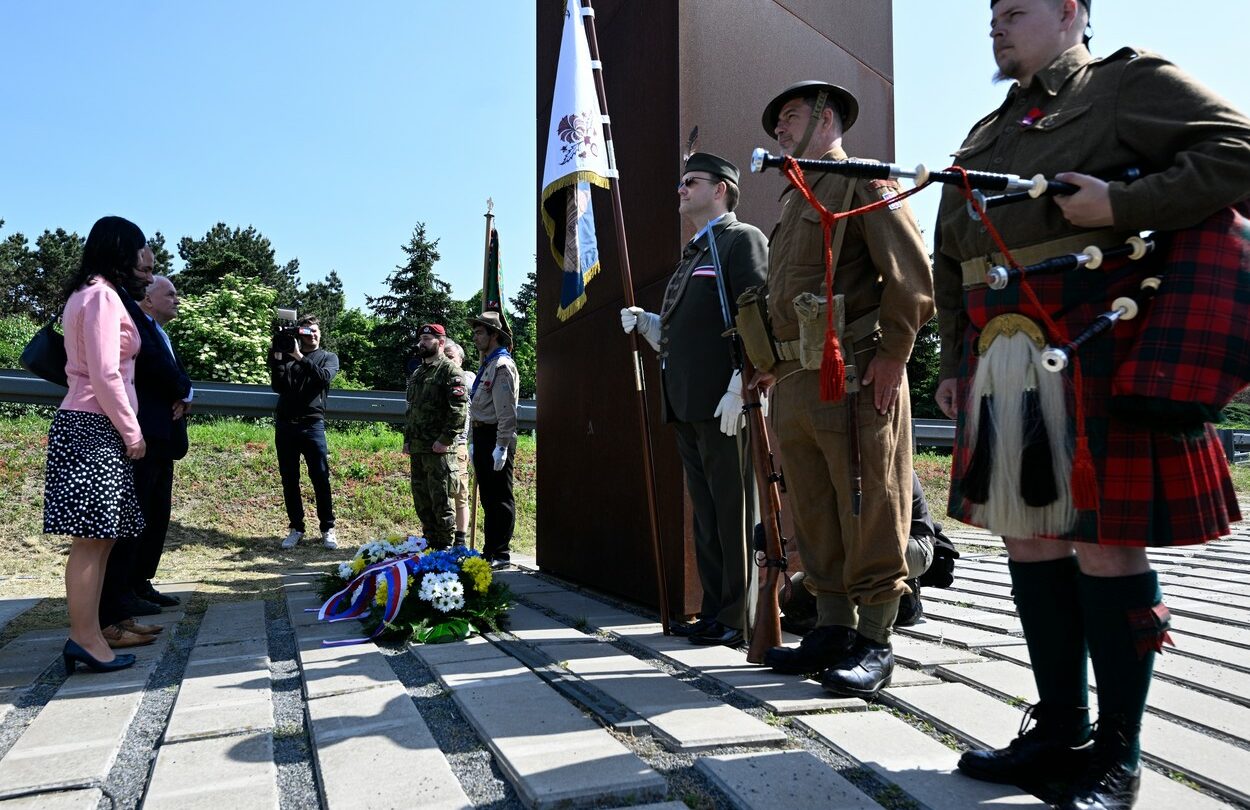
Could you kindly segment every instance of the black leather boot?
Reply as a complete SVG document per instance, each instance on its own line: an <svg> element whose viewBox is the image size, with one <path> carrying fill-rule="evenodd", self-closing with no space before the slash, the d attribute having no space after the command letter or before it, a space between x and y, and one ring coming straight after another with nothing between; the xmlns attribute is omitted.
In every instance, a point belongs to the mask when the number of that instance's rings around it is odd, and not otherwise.
<svg viewBox="0 0 1250 810"><path fill-rule="evenodd" d="M825 690L839 696L859 698L869 700L890 682L894 666L894 660L891 645L879 643L857 633L855 642L849 654L822 674L820 681Z"/></svg>
<svg viewBox="0 0 1250 810"><path fill-rule="evenodd" d="M1016 785L1046 801L1053 801L1065 795L1084 772L1092 758L1093 746L1088 744L1089 734L1086 722L1087 708L1054 707L1038 704L1026 711L1018 736L1005 748L986 751L971 750L964 753L958 763L959 770L966 775L984 781Z"/></svg>
<svg viewBox="0 0 1250 810"><path fill-rule="evenodd" d="M1141 777L1141 769L1134 754L1139 725L1114 716L1099 717L1093 745L1093 753L1084 773L1072 789L1055 804L1059 810L1130 810L1134 805L1139 792Z"/></svg>
<svg viewBox="0 0 1250 810"><path fill-rule="evenodd" d="M823 671L845 657L851 649L857 634L852 628L834 625L818 627L805 635L797 648L775 647L765 652L764 665L777 672L785 674L810 675Z"/></svg>

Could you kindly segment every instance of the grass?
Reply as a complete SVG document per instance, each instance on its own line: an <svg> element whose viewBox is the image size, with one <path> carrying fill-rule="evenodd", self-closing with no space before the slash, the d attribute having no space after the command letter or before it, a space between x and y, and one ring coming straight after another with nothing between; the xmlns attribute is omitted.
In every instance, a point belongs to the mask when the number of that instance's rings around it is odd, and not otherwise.
<svg viewBox="0 0 1250 810"><path fill-rule="evenodd" d="M401 434L386 425L335 422L327 428L339 550L325 550L314 536L289 552L277 547L287 528L270 423L241 419L195 419L190 426L190 453L175 465L173 516L158 579L169 581L199 580L202 591L241 594L264 594L277 588L280 572L328 566L353 556L356 546L393 532L419 532L420 526L411 503L407 457L401 453ZM68 539L42 534L43 470L49 416L39 412L0 419L0 490L7 494L7 517L0 529L0 571L6 596L63 594L62 580ZM514 475L518 517L513 550L533 554L536 500L534 489L535 438L520 437ZM315 525L311 486L304 476L304 508ZM482 513L478 509L478 536L480 545Z"/></svg>

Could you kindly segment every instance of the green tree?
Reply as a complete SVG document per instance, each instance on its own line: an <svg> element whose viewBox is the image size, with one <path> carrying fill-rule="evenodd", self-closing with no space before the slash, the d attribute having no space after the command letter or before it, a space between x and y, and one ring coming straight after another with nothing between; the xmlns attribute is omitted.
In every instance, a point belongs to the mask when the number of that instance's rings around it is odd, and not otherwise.
<svg viewBox="0 0 1250 810"><path fill-rule="evenodd" d="M918 331L912 355L907 365L908 380L910 389L911 412L915 418L945 418L937 406L934 396L939 379L940 359L940 338L937 331L937 321L934 317Z"/></svg>
<svg viewBox="0 0 1250 810"><path fill-rule="evenodd" d="M161 232L157 230L148 241L148 246L152 251L154 259L154 274L169 276L172 268L172 254L166 247L166 239Z"/></svg>
<svg viewBox="0 0 1250 810"><path fill-rule="evenodd" d="M511 303L518 314L511 316L511 323L514 333L514 358L517 364L520 377L520 392L522 397L529 398L536 394L537 342L536 338L537 322L537 289L536 270L530 270L525 283L511 299Z"/></svg>
<svg viewBox="0 0 1250 810"><path fill-rule="evenodd" d="M19 359L24 348L40 327L40 323L25 314L11 314L0 316L0 368L13 369L19 368Z"/></svg>
<svg viewBox="0 0 1250 810"><path fill-rule="evenodd" d="M215 289L203 293L182 295L178 317L169 323L167 330L181 357L188 373L193 379L243 383L266 384L269 380L266 358L271 338L272 311L276 292L255 278L228 275L220 279Z"/></svg>
<svg viewBox="0 0 1250 810"><path fill-rule="evenodd" d="M376 319L367 315L356 307L343 312L337 321L334 334L335 344L334 350L340 360L340 371L335 383L341 378L351 381L352 385L345 384L340 387L360 387L369 388L378 387L374 371L376 346L371 335L377 324Z"/></svg>
<svg viewBox="0 0 1250 810"><path fill-rule="evenodd" d="M59 228L54 231L45 230L35 241L36 266L33 274L24 280L24 294L27 310L38 320L45 320L60 312L64 304L62 287L81 266L84 241L78 234Z"/></svg>
<svg viewBox="0 0 1250 810"><path fill-rule="evenodd" d="M172 278L182 294L197 295L211 291L226 275L255 279L274 290L276 303L280 306L294 306L298 300L299 286L299 259L293 259L280 267L275 261L275 251L270 241L252 226L231 229L219 222L199 241L184 236L178 243L178 253L185 263L184 269Z"/></svg>
<svg viewBox="0 0 1250 810"><path fill-rule="evenodd" d="M438 239L428 239L424 223L417 223L409 242L402 248L408 259L387 277L388 294L375 297L366 295L367 304L378 320L372 336L376 348L374 383L377 388L401 389L405 384L407 359L415 355L418 328L424 323L435 322L450 326L463 319L463 305L452 298L450 284L438 278L433 266L440 258L437 248Z"/></svg>
<svg viewBox="0 0 1250 810"><path fill-rule="evenodd" d="M21 314L31 314L25 296L25 280L34 276L37 264L37 258L24 234L19 232L8 235L0 244L0 315ZM4 220L0 220L1 227Z"/></svg>
<svg viewBox="0 0 1250 810"><path fill-rule="evenodd" d="M337 324L344 311L345 305L345 296L342 283L336 271L332 270L323 282L308 282L298 300L299 313L316 315L319 319L325 347L329 350L337 352L338 339L337 334Z"/></svg>

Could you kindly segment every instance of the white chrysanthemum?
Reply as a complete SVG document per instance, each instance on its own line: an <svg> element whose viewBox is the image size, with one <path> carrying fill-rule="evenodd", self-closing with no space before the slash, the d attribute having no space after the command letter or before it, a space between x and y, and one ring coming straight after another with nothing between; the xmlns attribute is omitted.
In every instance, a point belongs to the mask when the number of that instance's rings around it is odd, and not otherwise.
<svg viewBox="0 0 1250 810"><path fill-rule="evenodd" d="M421 587L419 591L419 597L427 601L432 601L436 598L444 594L446 589L446 584L449 574L445 573L430 572L423 576Z"/></svg>
<svg viewBox="0 0 1250 810"><path fill-rule="evenodd" d="M347 562L340 564L338 568L338 575L341 579L350 580L353 575L353 570L351 564Z"/></svg>

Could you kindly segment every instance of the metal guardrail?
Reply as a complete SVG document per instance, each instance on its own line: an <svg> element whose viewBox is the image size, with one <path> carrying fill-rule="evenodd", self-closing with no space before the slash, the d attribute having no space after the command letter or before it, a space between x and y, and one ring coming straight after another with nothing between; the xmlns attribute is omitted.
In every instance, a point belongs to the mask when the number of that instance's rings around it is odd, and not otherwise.
<svg viewBox="0 0 1250 810"><path fill-rule="evenodd" d="M267 386L260 385L195 381L194 412L198 414L264 417L273 415L278 396ZM327 399L327 418L354 421L378 421L400 424L403 420L406 408L405 393L397 391L357 391L332 388ZM0 401L57 406L64 396L65 389L22 370L0 369ZM536 400L521 400L518 410L518 428L525 430L536 428Z"/></svg>
<svg viewBox="0 0 1250 810"><path fill-rule="evenodd" d="M214 382L195 382L195 413L220 415L271 416L278 397L268 386ZM327 418L354 421L376 421L402 423L406 408L405 394L398 391L360 391L331 389L327 404ZM64 395L65 389L41 379L23 370L0 369L0 401L58 406ZM943 419L913 419L913 443L915 448L926 447L950 448L954 446L955 422ZM1250 433L1219 428L1218 432L1230 464L1250 464ZM518 427L530 431L536 428L537 400L520 400L518 411Z"/></svg>

